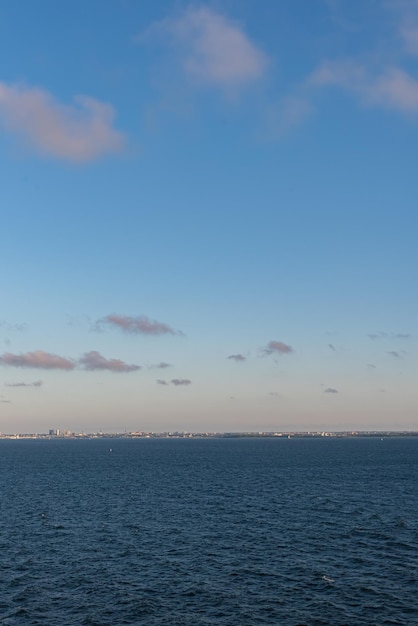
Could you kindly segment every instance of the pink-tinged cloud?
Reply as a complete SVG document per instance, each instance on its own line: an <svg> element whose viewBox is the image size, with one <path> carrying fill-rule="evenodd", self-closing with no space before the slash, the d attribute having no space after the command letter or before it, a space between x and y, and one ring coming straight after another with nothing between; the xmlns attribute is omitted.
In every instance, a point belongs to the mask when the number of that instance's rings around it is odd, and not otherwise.
<svg viewBox="0 0 418 626"><path fill-rule="evenodd" d="M31 383L20 382L12 383L5 383L5 386L10 387L40 387L43 385L43 381L39 380Z"/></svg>
<svg viewBox="0 0 418 626"><path fill-rule="evenodd" d="M191 7L179 18L167 19L153 25L147 35L159 34L163 37L171 36L176 47L181 56L183 69L187 75L199 82L213 85L226 89L241 87L262 77L265 72L268 61L267 56L252 43L240 26L208 7Z"/></svg>
<svg viewBox="0 0 418 626"><path fill-rule="evenodd" d="M0 356L0 364L9 366L26 368L43 369L50 370L54 369L67 370L72 370L76 367L73 361L64 357L38 350L38 351L21 354L4 353L4 354Z"/></svg>
<svg viewBox="0 0 418 626"><path fill-rule="evenodd" d="M98 352L96 351L90 351L83 356L79 361L80 365L82 365L84 369L91 371L102 370L106 370L118 373L126 373L140 370L141 366L132 364L128 364L118 359L107 359Z"/></svg>
<svg viewBox="0 0 418 626"><path fill-rule="evenodd" d="M183 334L180 332L175 330L166 324L155 320L151 320L145 316L132 317L115 314L110 314L100 320L96 323L96 328L101 328L105 325L116 328L118 328L124 332L132 334L156 335L171 334Z"/></svg>
<svg viewBox="0 0 418 626"><path fill-rule="evenodd" d="M247 359L246 358L244 355L240 354L232 354L227 357L228 360L232 360L236 362L243 362Z"/></svg>
<svg viewBox="0 0 418 626"><path fill-rule="evenodd" d="M191 380L187 379L180 379L176 378L169 381L175 386L186 386L191 384Z"/></svg>
<svg viewBox="0 0 418 626"><path fill-rule="evenodd" d="M373 106L396 110L405 113L418 113L418 81L404 70L396 66L385 67L380 73L373 73L366 65L350 60L344 61L331 61L325 62L315 70L308 80L308 84L319 87L330 86L337 86L356 95L362 103L368 106Z"/></svg>
<svg viewBox="0 0 418 626"><path fill-rule="evenodd" d="M279 341L271 340L263 350L264 354L268 355L275 354L288 354L293 352L293 348L289 345Z"/></svg>
<svg viewBox="0 0 418 626"><path fill-rule="evenodd" d="M114 115L113 106L86 96L76 96L72 105L58 103L51 94L38 88L0 82L0 124L5 131L18 135L28 146L44 155L80 162L90 161L109 153L121 152L125 142L123 135L112 127Z"/></svg>

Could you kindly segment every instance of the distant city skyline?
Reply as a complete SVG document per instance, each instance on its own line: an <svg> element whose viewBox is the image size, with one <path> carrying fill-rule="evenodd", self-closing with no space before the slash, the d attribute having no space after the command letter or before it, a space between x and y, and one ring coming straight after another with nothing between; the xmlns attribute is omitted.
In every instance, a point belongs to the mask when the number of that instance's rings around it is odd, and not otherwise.
<svg viewBox="0 0 418 626"><path fill-rule="evenodd" d="M0 206L2 215L0 333L0 431L4 433L61 431L82 432L166 431L227 432L417 430L417 218L416 153L418 126L418 5L416 1L350 3L343 0L266 0L118 2L77 1L64 5L45 0L41 7L25 0L4 5L0 42L4 64L0 79Z"/></svg>

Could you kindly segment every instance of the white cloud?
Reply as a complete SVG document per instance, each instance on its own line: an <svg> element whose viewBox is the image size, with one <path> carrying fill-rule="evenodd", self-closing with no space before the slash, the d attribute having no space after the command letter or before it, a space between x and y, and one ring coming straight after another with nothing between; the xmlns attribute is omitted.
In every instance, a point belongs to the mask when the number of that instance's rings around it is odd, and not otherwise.
<svg viewBox="0 0 418 626"><path fill-rule="evenodd" d="M169 36L180 55L183 70L191 78L201 83L214 85L226 90L235 89L252 82L263 76L268 62L268 56L255 46L239 26L224 16L206 7L190 8L179 18L168 18L153 25L148 31L147 35Z"/></svg>
<svg viewBox="0 0 418 626"><path fill-rule="evenodd" d="M112 106L86 96L75 96L73 105L60 104L48 92L35 87L28 87L21 85L10 85L0 81L0 123L5 131L17 134L29 146L42 154L79 162L89 161L108 153L121 151L124 145L124 136L112 127L114 111Z"/></svg>

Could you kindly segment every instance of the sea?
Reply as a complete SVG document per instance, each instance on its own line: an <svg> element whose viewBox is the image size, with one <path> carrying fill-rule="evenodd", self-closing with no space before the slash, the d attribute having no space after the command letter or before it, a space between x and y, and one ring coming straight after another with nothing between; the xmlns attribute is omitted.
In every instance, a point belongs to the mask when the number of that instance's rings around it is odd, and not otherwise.
<svg viewBox="0 0 418 626"><path fill-rule="evenodd" d="M0 440L0 624L5 626L48 625L245 626L349 626L418 625L418 437L320 438L273 438L24 440Z"/></svg>

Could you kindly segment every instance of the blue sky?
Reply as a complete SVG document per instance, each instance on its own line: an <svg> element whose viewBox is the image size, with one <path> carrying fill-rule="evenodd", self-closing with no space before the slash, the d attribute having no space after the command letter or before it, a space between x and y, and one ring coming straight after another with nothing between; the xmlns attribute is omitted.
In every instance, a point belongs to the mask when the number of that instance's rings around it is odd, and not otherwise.
<svg viewBox="0 0 418 626"><path fill-rule="evenodd" d="M414 1L289 0L157 1L142 4L133 0L58 3L24 1L3 6L0 28L0 208L2 217L0 331L0 431L5 432L40 432L57 427L76 431L171 430L213 431L262 430L417 429L417 275L418 3Z"/></svg>

